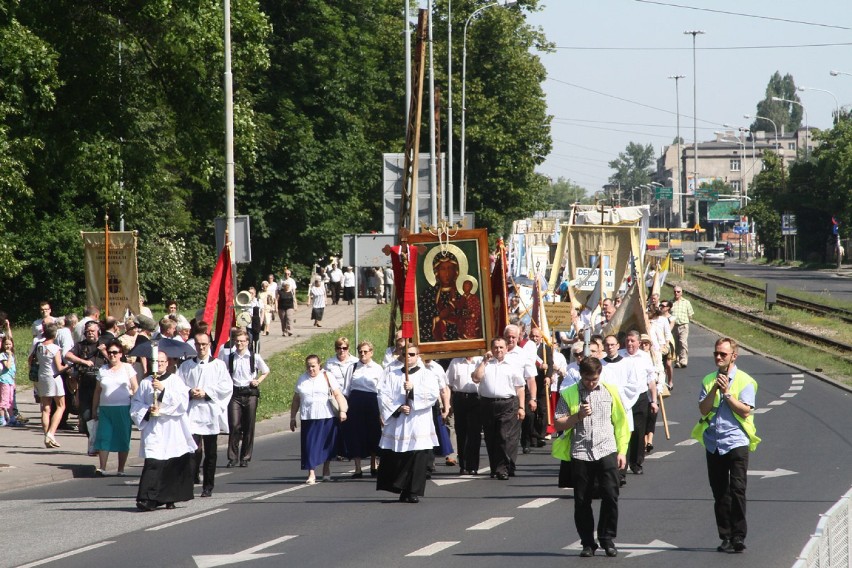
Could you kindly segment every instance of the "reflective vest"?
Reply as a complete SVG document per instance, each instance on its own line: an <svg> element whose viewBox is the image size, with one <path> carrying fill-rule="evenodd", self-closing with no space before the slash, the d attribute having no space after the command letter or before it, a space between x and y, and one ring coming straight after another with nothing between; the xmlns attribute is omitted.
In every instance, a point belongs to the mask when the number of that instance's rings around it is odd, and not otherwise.
<svg viewBox="0 0 852 568"><path fill-rule="evenodd" d="M598 383L608 390L613 400L611 412L617 451L618 455L626 455L630 437L630 432L625 412L616 386L606 383ZM565 431L553 441L551 456L566 462L571 460L571 449L574 428ZM567 404L569 409L569 415L578 413L580 403L579 396L579 383L576 383L563 390L560 394Z"/></svg>
<svg viewBox="0 0 852 568"><path fill-rule="evenodd" d="M692 437L704 445L703 435L716 415L721 400L720 391L716 390L712 409L709 413L701 418L692 431ZM732 397L739 399L739 395L745 386L752 384L756 396L758 387L757 383L750 375L737 368L734 380L730 385L729 392ZM749 439L749 450L754 452L761 439L757 436L752 413L746 418L742 418L738 413L732 412ZM717 372L706 375L702 381L705 392L710 392L717 377Z"/></svg>

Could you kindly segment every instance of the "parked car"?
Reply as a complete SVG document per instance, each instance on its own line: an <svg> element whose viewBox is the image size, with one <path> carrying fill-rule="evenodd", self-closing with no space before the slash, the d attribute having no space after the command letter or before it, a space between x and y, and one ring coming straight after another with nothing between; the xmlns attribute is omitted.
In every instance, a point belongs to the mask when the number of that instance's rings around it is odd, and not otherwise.
<svg viewBox="0 0 852 568"><path fill-rule="evenodd" d="M703 255L703 263L706 265L713 264L717 264L723 267L725 266L726 257L726 253L724 248L713 248L705 251Z"/></svg>
<svg viewBox="0 0 852 568"><path fill-rule="evenodd" d="M728 257L734 257L734 251L732 243L728 242L715 242L715 248L720 248L724 249L725 253Z"/></svg>
<svg viewBox="0 0 852 568"><path fill-rule="evenodd" d="M707 251L709 247L703 246L697 248L694 258L695 262L696 261L702 260L706 251Z"/></svg>
<svg viewBox="0 0 852 568"><path fill-rule="evenodd" d="M684 253L682 248L673 248L668 251L672 261L684 262Z"/></svg>

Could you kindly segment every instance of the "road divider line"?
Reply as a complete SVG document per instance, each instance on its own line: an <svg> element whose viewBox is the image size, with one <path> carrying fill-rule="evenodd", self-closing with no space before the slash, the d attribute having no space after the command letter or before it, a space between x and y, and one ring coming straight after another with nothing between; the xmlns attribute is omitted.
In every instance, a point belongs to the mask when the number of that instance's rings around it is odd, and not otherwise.
<svg viewBox="0 0 852 568"><path fill-rule="evenodd" d="M790 398L794 397L799 393L793 392L789 392L781 395L779 396L782 398Z"/></svg>
<svg viewBox="0 0 852 568"><path fill-rule="evenodd" d="M797 385L805 384L804 383L804 379L796 379L792 381L792 384Z"/></svg>
<svg viewBox="0 0 852 568"><path fill-rule="evenodd" d="M690 446L695 444L699 441L693 438L689 438L689 439L684 440L675 444L677 446Z"/></svg>
<svg viewBox="0 0 852 568"><path fill-rule="evenodd" d="M470 527L469 526L466 530L470 531L475 530L489 530L507 522L512 520L515 517L494 517Z"/></svg>
<svg viewBox="0 0 852 568"><path fill-rule="evenodd" d="M521 505L516 508L523 509L531 509L540 508L551 503L558 501L558 498L538 498L526 503Z"/></svg>
<svg viewBox="0 0 852 568"><path fill-rule="evenodd" d="M438 553L459 543L461 541L439 541L432 544L405 555L408 557L422 557L431 556Z"/></svg>
<svg viewBox="0 0 852 568"><path fill-rule="evenodd" d="M765 407L761 408L754 409L750 412L757 414L760 414L769 412L769 411L773 409Z"/></svg>
<svg viewBox="0 0 852 568"><path fill-rule="evenodd" d="M792 386L788 389L791 391L800 391L804 388L801 386Z"/></svg>
<svg viewBox="0 0 852 568"><path fill-rule="evenodd" d="M674 451L655 451L650 454L646 453L645 459L659 459L674 453Z"/></svg>
<svg viewBox="0 0 852 568"><path fill-rule="evenodd" d="M796 373L798 374L792 374L791 377L795 379L804 379L804 374L800 373Z"/></svg>
<svg viewBox="0 0 852 568"><path fill-rule="evenodd" d="M222 508L218 509L215 509L168 523L162 524L146 529L146 531L157 531L184 523L196 520L222 512L227 511L227 508Z"/></svg>
<svg viewBox="0 0 852 568"><path fill-rule="evenodd" d="M302 484L287 488L282 490L257 497L253 498L253 500L261 501L280 495L288 493L309 487L310 486L306 484Z"/></svg>
<svg viewBox="0 0 852 568"><path fill-rule="evenodd" d="M93 544L47 558L19 566L17 568L31 568L49 563L72 556L93 550L108 545L112 544L116 541L106 541L94 544Z"/></svg>
<svg viewBox="0 0 852 568"><path fill-rule="evenodd" d="M788 401L784 400L776 400L768 403L768 406L779 406L784 404Z"/></svg>

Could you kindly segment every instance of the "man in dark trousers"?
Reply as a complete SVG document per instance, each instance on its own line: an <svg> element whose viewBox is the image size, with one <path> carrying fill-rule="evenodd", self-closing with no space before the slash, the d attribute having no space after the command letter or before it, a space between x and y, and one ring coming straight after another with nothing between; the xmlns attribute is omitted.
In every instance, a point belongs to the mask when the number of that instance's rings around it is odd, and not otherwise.
<svg viewBox="0 0 852 568"><path fill-rule="evenodd" d="M739 553L746 549L745 540L747 533L746 510L746 486L749 456L750 452L755 450L760 441L756 434L753 416L758 385L754 379L735 365L738 354L738 344L731 338L721 338L715 342L714 359L718 370L703 377L699 408L702 417L692 432L693 437L705 446L708 476L714 499L714 510L718 533L721 543L717 548L718 552Z"/></svg>
<svg viewBox="0 0 852 568"><path fill-rule="evenodd" d="M555 429L566 433L554 442L553 456L571 462L575 505L574 520L582 545L581 557L592 557L600 544L608 557L618 556L614 541L617 531L619 485L619 470L626 466L626 454L630 435L626 415L617 387L600 381L602 365L598 359L588 356L579 366L581 381L562 390L555 414ZM599 488L601 503L596 542L594 536L594 518L592 510L592 495L596 480Z"/></svg>
<svg viewBox="0 0 852 568"><path fill-rule="evenodd" d="M535 345L535 367L537 374L535 378L536 386L536 404L530 406L531 410L525 417L522 425L521 444L523 453L530 453L532 447L542 447L546 445L545 438L547 427L547 401L553 368L553 355L552 348L544 342L542 330L537 327L533 327L528 337Z"/></svg>

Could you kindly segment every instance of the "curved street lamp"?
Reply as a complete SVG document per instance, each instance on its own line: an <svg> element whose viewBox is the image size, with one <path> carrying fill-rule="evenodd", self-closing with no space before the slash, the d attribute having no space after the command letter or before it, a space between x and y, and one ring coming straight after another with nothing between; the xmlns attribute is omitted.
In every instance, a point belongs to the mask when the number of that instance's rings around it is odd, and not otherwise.
<svg viewBox="0 0 852 568"><path fill-rule="evenodd" d="M465 128L466 110L466 71L467 49L467 32L470 24L475 16L486 9L494 6L501 5L505 7L509 7L517 4L517 0L507 0L503 2L497 1L485 5L473 11L467 19L464 26L463 35L462 80L462 99L461 122L460 157L461 164L460 168L461 174L459 196L460 219L464 218L465 213L467 186L466 177L466 132Z"/></svg>
<svg viewBox="0 0 852 568"><path fill-rule="evenodd" d="M807 160L809 156L809 138L810 138L808 117L807 112L805 108L801 102L796 101L775 96L773 96L771 100L778 102L785 102L797 105L801 107L805 117L806 125L805 148L805 159Z"/></svg>

